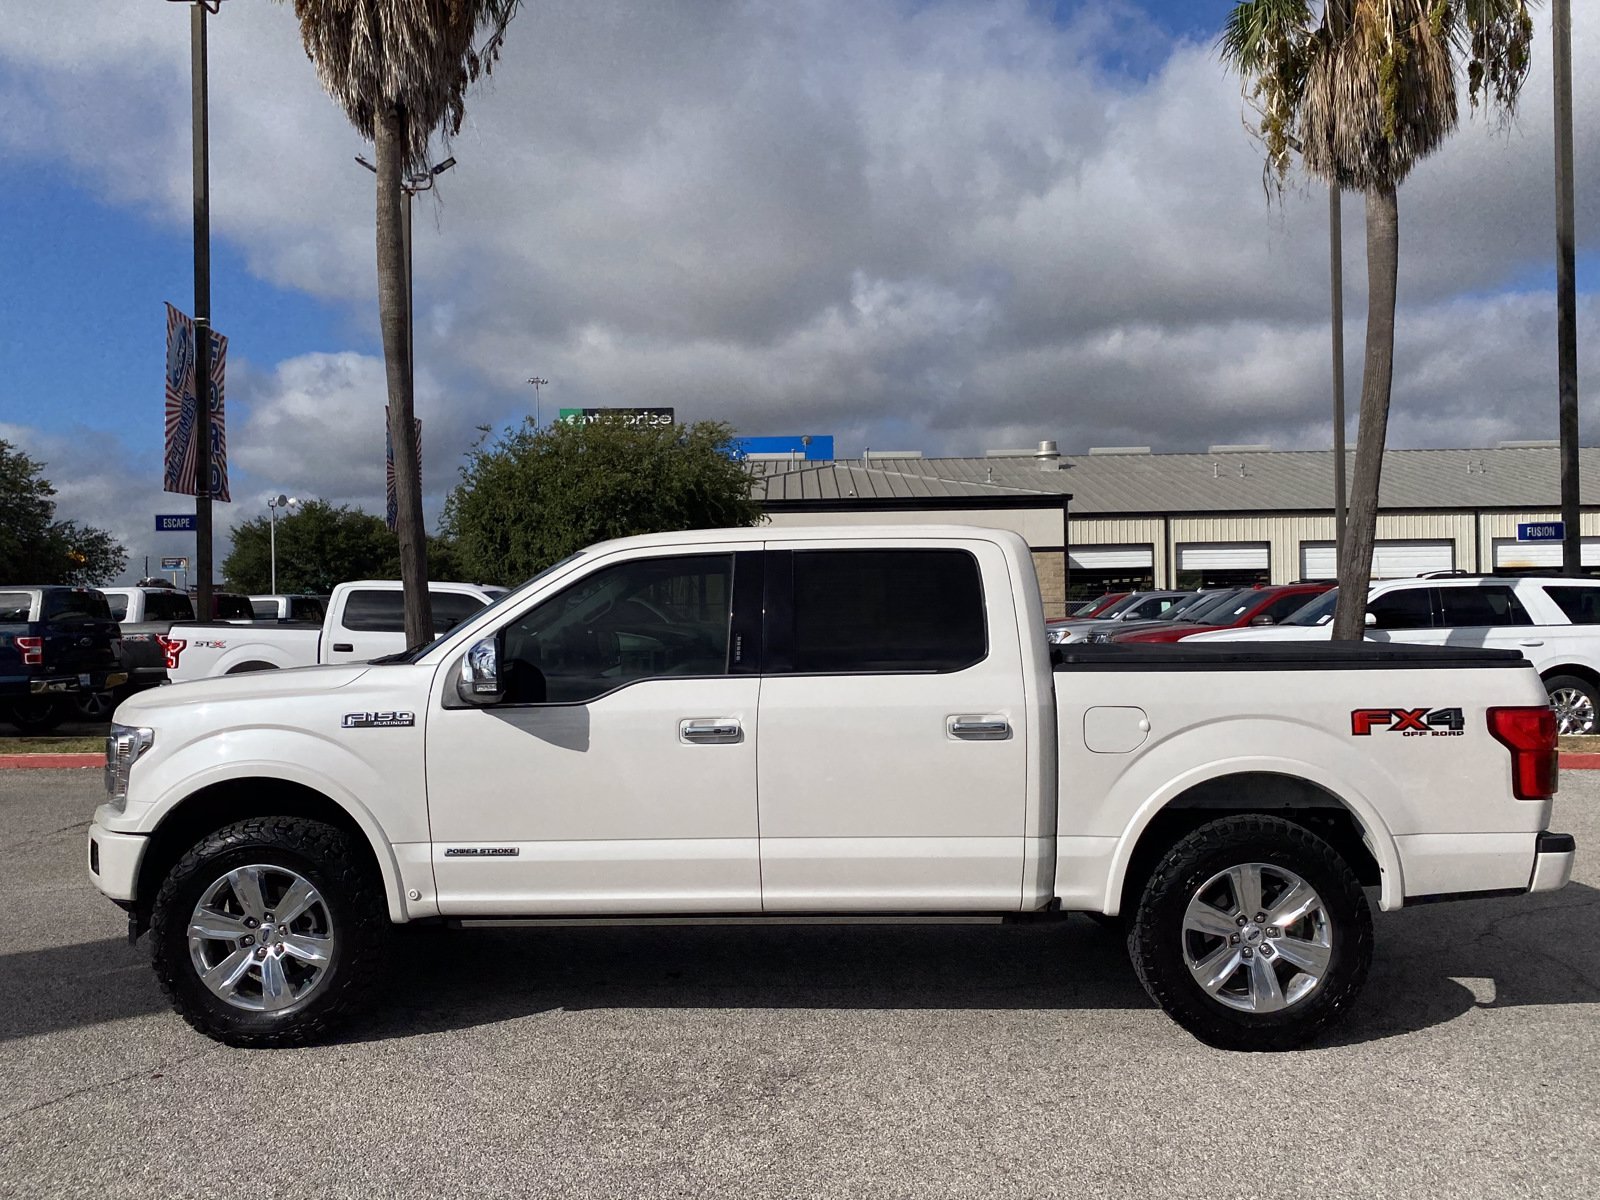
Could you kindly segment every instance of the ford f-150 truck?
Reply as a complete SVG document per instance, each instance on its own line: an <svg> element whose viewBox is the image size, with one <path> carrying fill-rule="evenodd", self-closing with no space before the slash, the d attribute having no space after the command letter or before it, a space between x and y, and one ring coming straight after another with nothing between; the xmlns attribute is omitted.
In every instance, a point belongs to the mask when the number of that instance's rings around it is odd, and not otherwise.
<svg viewBox="0 0 1600 1200"><path fill-rule="evenodd" d="M402 590L399 581L361 580L335 586L321 623L274 622L242 625L190 623L173 627L162 641L168 678L175 683L215 676L323 664L363 661L405 649ZM442 632L491 602L491 591L473 584L430 583L429 590L435 628Z"/></svg>
<svg viewBox="0 0 1600 1200"><path fill-rule="evenodd" d="M607 919L1045 919L1079 911L1126 919L1133 967L1151 996L1196 1036L1225 1048L1276 1049L1300 1044L1351 1007L1367 972L1374 938L1366 887L1385 910L1432 900L1556 890L1570 879L1574 839L1547 830L1557 781L1553 717L1536 672L1515 653L1386 646L1049 648L1028 544L1009 531L911 526L693 531L604 542L558 564L432 643L385 660L180 684L126 700L108 739L105 801L88 831L88 870L97 887L128 910L130 937L149 931L155 972L175 1007L195 1028L230 1044L279 1047L316 1038L359 1005L396 923Z"/></svg>

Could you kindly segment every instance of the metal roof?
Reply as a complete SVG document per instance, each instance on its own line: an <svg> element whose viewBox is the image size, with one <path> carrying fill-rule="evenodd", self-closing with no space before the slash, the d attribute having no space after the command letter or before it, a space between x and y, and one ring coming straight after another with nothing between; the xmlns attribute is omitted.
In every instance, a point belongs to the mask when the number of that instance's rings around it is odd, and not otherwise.
<svg viewBox="0 0 1600 1200"><path fill-rule="evenodd" d="M916 459L762 464L753 489L758 500L795 503L857 499L867 508L876 500L1071 496L1071 509L1076 515L1155 513L1314 511L1330 509L1333 495L1332 451L1244 451L1231 453L1062 455L1057 459L1029 457ZM1387 510L1556 509L1559 505L1559 452L1554 446L1485 449L1393 450L1386 452L1379 505ZM1581 503L1600 506L1600 446L1580 450ZM1348 476L1354 478L1354 453L1350 453Z"/></svg>

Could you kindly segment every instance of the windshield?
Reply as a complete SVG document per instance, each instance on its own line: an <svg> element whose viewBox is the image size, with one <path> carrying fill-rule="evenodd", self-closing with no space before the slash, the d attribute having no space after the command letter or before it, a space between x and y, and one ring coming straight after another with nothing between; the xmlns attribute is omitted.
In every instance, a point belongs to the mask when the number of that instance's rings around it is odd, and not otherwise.
<svg viewBox="0 0 1600 1200"><path fill-rule="evenodd" d="M1209 604L1214 598L1214 593L1195 593L1184 597L1176 602L1163 613L1159 619L1163 621L1168 621L1180 619L1186 613L1196 610L1204 604Z"/></svg>
<svg viewBox="0 0 1600 1200"><path fill-rule="evenodd" d="M1321 626L1332 620L1337 600L1337 589L1332 589L1317 597L1285 619L1279 624L1295 626Z"/></svg>
<svg viewBox="0 0 1600 1200"><path fill-rule="evenodd" d="M1247 590L1229 589L1219 592L1205 594L1204 603L1199 603L1184 612L1178 619L1187 623L1208 623L1212 616L1231 606Z"/></svg>
<svg viewBox="0 0 1600 1200"><path fill-rule="evenodd" d="M370 665L406 664L415 662L437 644L452 636L465 625L502 606L528 586L581 557L583 552L579 551L555 563L534 575L517 587L503 592L490 603L469 613L447 630L435 637L432 641L421 646L370 660Z"/></svg>
<svg viewBox="0 0 1600 1200"><path fill-rule="evenodd" d="M1111 618L1138 603L1144 598L1144 593L1131 593L1104 609L1092 619L1101 620Z"/></svg>

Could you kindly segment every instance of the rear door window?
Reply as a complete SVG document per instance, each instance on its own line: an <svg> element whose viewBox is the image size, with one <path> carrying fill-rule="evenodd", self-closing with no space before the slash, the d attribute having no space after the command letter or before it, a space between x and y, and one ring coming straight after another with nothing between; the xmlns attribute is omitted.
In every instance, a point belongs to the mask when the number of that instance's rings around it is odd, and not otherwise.
<svg viewBox="0 0 1600 1200"><path fill-rule="evenodd" d="M344 627L354 632L404 632L403 594L397 590L357 590L349 593L342 621Z"/></svg>
<svg viewBox="0 0 1600 1200"><path fill-rule="evenodd" d="M113 619L120 622L126 619L129 606L129 597L121 594L107 595L108 608Z"/></svg>
<svg viewBox="0 0 1600 1200"><path fill-rule="evenodd" d="M1368 601L1367 610L1375 619L1377 629L1422 629L1434 627L1432 594L1437 588L1408 588L1389 592Z"/></svg>
<svg viewBox="0 0 1600 1200"><path fill-rule="evenodd" d="M325 616L325 605L320 598L307 596L303 597L297 596L290 599L290 619L295 621L321 623Z"/></svg>
<svg viewBox="0 0 1600 1200"><path fill-rule="evenodd" d="M29 621L32 605L32 594L23 592L0 592L0 622L9 623L25 623Z"/></svg>
<svg viewBox="0 0 1600 1200"><path fill-rule="evenodd" d="M882 673L958 671L981 661L987 654L986 612L978 564L972 554L961 550L800 550L793 554L793 613L791 670L798 673Z"/></svg>
<svg viewBox="0 0 1600 1200"><path fill-rule="evenodd" d="M1469 587L1450 587L1438 589L1442 626L1449 627L1520 626L1532 625L1532 620L1510 586L1473 586Z"/></svg>
<svg viewBox="0 0 1600 1200"><path fill-rule="evenodd" d="M1600 587L1566 586L1544 585L1545 592L1558 606L1571 623L1587 625L1600 624ZM5 597L0 597L1 604Z"/></svg>
<svg viewBox="0 0 1600 1200"><path fill-rule="evenodd" d="M41 618L47 621L62 621L111 620L111 612L105 596L96 589L56 589L46 593Z"/></svg>
<svg viewBox="0 0 1600 1200"><path fill-rule="evenodd" d="M452 592L430 591L430 602L435 633L440 634L456 626L485 607L485 602L474 596Z"/></svg>

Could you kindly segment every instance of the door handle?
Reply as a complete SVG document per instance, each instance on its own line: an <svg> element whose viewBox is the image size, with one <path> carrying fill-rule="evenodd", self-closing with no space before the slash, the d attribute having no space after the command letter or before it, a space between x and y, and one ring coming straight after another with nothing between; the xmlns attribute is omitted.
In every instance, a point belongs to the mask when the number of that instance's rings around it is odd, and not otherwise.
<svg viewBox="0 0 1600 1200"><path fill-rule="evenodd" d="M1009 723L1004 717L994 716L950 716L947 721L947 731L951 737L962 740L983 741L996 741L1010 739L1012 731Z"/></svg>
<svg viewBox="0 0 1600 1200"><path fill-rule="evenodd" d="M335 642L332 647L334 652L353 652L353 644L349 643L339 643Z"/></svg>
<svg viewBox="0 0 1600 1200"><path fill-rule="evenodd" d="M731 744L743 742L742 724L735 718L699 718L679 721L679 741L690 744Z"/></svg>
<svg viewBox="0 0 1600 1200"><path fill-rule="evenodd" d="M1519 645L1527 647L1536 647L1544 645L1543 640L1524 639L1519 641Z"/></svg>

